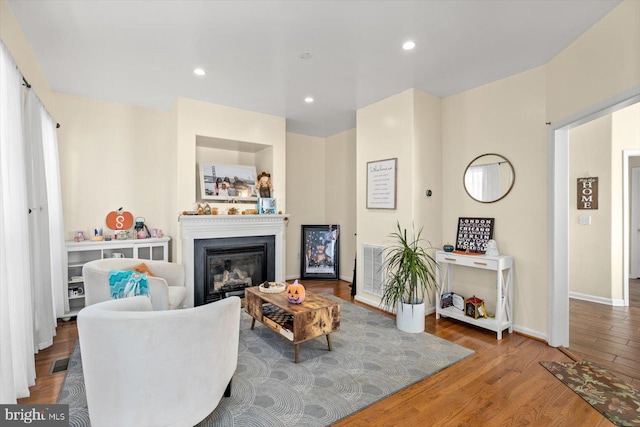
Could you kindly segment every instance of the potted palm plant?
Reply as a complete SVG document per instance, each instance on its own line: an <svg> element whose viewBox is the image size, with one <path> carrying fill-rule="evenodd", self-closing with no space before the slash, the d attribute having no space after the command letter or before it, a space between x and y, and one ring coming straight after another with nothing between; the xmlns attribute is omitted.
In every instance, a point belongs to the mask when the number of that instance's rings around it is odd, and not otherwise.
<svg viewBox="0 0 640 427"><path fill-rule="evenodd" d="M396 325L401 331L416 333L423 332L425 327L425 295L431 302L431 291L437 288L435 273L438 266L435 260L421 244L425 241L421 238L422 228L416 234L412 227L411 237L407 236L407 230L401 228L398 221L396 231L390 235L394 240L393 244L387 249L383 266L386 270L385 286L384 291L380 304L386 311L396 311Z"/></svg>

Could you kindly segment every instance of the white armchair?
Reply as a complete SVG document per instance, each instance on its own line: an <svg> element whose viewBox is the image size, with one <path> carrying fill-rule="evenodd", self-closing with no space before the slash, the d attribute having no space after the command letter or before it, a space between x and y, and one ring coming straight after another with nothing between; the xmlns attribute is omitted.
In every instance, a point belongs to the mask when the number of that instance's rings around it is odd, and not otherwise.
<svg viewBox="0 0 640 427"><path fill-rule="evenodd" d="M184 265L168 262L126 258L108 258L87 262L83 267L83 278L85 286L85 305L87 306L111 299L109 283L109 270L130 270L142 263L146 264L153 276L148 277L148 283L152 304L154 310L164 310L181 308L186 294Z"/></svg>
<svg viewBox="0 0 640 427"><path fill-rule="evenodd" d="M229 396L232 377L237 367L240 317L240 298L232 297L198 307L167 311L153 311L146 295L107 301L86 307L79 312L77 320L89 415L93 427L122 427L193 426L208 416L217 406L223 395Z"/></svg>

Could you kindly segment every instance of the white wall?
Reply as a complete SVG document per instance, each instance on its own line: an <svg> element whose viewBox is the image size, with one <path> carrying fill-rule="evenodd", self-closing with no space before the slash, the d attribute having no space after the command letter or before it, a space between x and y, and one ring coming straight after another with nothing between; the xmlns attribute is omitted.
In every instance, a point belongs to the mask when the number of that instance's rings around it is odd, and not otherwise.
<svg viewBox="0 0 640 427"><path fill-rule="evenodd" d="M300 278L301 225L336 224L341 225L340 242L340 254L339 265L341 278L348 281L352 279L355 250L356 212L356 197L355 146L356 131L354 129L326 138L321 138L291 133L287 133L287 181L288 211L291 215L287 231L287 244L288 248L286 274L287 279Z"/></svg>
<svg viewBox="0 0 640 427"><path fill-rule="evenodd" d="M8 4L5 0L0 0L0 38L4 43L8 49L21 72L30 84L51 115L57 120L55 96L31 48L27 42L22 31L17 22Z"/></svg>
<svg viewBox="0 0 640 427"><path fill-rule="evenodd" d="M196 137L206 137L265 145L265 150L270 146L273 163L271 173L272 183L277 196L278 210L287 211L286 195L280 190L286 187L286 168L287 160L286 151L285 118L184 98L177 98L173 111L176 119L176 142L174 155L176 156L176 191L173 195L173 200L166 207L177 216L181 211L193 209L198 198L196 194L196 175L195 171L196 159ZM176 219L175 225L174 260L181 262L181 244L178 224ZM211 203L212 206L218 206L224 209L230 205L220 203Z"/></svg>
<svg viewBox="0 0 640 427"><path fill-rule="evenodd" d="M412 199L413 203L414 223L418 229L423 228L423 237L429 241L434 247L441 248L444 243L442 234L443 170L442 130L442 100L434 96L421 91L414 91L414 110L415 118L414 122L413 191ZM425 195L427 190L432 190L432 196Z"/></svg>
<svg viewBox="0 0 640 427"><path fill-rule="evenodd" d="M610 261L612 250L612 185L621 185L619 181L612 182L612 123L611 114L570 130L569 134L570 148L569 189L570 207L569 230L570 240L569 255L569 288L570 292L608 299L611 298L611 280L612 266ZM577 179L588 176L598 177L598 210L577 210ZM579 225L579 216L591 216L591 225Z"/></svg>
<svg viewBox="0 0 640 427"><path fill-rule="evenodd" d="M546 120L554 123L574 115L586 109L640 84L640 2L635 0L625 0L568 47L561 52L545 66L546 76Z"/></svg>
<svg viewBox="0 0 640 427"><path fill-rule="evenodd" d="M356 167L356 130L352 129L332 136L325 139L325 202L324 209L326 224L340 224L340 275L343 280L352 281L354 258L356 254L356 226L357 222L356 213Z"/></svg>
<svg viewBox="0 0 640 427"><path fill-rule="evenodd" d="M441 112L440 99L414 89L412 89L357 110L357 151L356 155L357 185L357 244L358 258L362 259L362 244L369 244L386 246L390 244L390 235L396 228L396 222L409 231L413 225L416 231L425 226L422 236L436 246L441 246L441 235L439 223L441 216L440 196L441 168L439 162L441 155L441 137L440 132ZM367 162L397 158L396 209L366 209ZM380 298L364 291L362 280L358 279L358 299L375 305L379 303ZM431 200L425 197L426 185L432 188L436 195ZM362 262L358 262L358 277L364 278Z"/></svg>
<svg viewBox="0 0 640 427"><path fill-rule="evenodd" d="M289 199L288 211L291 215L286 233L287 251L285 278L289 279L300 278L301 225L306 224L311 225L326 224L325 212L326 167L325 156L325 138L314 137L292 133L287 133L287 163L286 167L288 176L286 192Z"/></svg>
<svg viewBox="0 0 640 427"><path fill-rule="evenodd" d="M88 236L92 235L94 228L104 227L104 232L108 233L105 222L108 212L123 207L135 216L145 217L149 228L157 228L174 237L177 212L168 209L167 202L171 200L171 183L176 165L173 153L175 142L171 140L170 129L172 125L168 112L125 105L65 94L56 94L59 120L64 122L58 133L63 205L66 239L72 239L75 231L82 230Z"/></svg>
<svg viewBox="0 0 640 427"><path fill-rule="evenodd" d="M500 253L514 256L514 323L526 332L542 334L546 330L547 288L546 233L547 229L546 127L544 121L545 89L545 73L541 67L443 99L443 240L454 244L456 239L457 221L459 217L486 217L495 218L494 238L497 242ZM510 193L503 199L494 203L479 203L468 196L463 187L463 175L468 163L483 153L497 153L508 159L514 167L515 183ZM489 312L495 311L495 275L460 268L455 277L459 284L458 292L467 297L474 295L484 299Z"/></svg>

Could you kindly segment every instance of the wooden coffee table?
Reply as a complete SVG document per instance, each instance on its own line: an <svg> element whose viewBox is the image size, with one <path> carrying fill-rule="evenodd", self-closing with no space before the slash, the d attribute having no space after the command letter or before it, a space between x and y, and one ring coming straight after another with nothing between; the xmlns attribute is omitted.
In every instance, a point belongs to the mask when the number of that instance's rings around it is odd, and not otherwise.
<svg viewBox="0 0 640 427"><path fill-rule="evenodd" d="M295 363L299 362L299 344L322 335L326 336L329 351L332 351L330 333L340 329L340 304L311 292L307 291L304 302L300 304L294 304L289 302L286 297L286 292L273 294L260 292L258 286L245 288L245 310L252 318L251 329L253 331L256 319L269 328L278 333L295 345Z"/></svg>

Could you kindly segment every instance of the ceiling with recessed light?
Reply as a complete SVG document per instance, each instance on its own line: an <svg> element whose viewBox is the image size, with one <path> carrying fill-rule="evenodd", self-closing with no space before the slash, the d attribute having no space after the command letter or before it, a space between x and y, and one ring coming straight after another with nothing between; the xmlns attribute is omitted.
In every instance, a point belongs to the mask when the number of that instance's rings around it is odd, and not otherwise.
<svg viewBox="0 0 640 427"><path fill-rule="evenodd" d="M326 137L355 127L357 109L413 87L444 97L545 64L619 4L619 0L577 0L341 1L207 1L139 0L121 1L99 0L55 0L39 1L7 0L54 91L168 111L178 96L286 117L288 132ZM404 42L415 41L414 49L403 50ZM206 75L195 76L194 69L201 68Z"/></svg>

